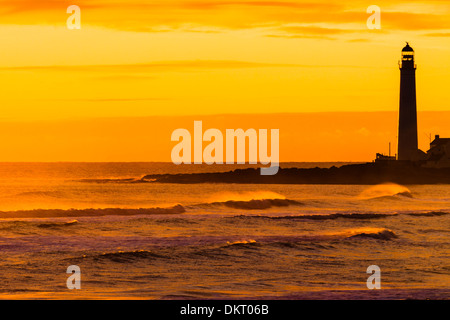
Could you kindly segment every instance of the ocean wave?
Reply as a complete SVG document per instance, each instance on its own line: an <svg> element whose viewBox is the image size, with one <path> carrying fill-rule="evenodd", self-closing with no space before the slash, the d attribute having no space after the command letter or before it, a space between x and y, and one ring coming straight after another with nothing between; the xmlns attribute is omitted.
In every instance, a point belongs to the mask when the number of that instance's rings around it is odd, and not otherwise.
<svg viewBox="0 0 450 320"><path fill-rule="evenodd" d="M382 196L374 197L366 199L364 200L390 200L401 201L414 198L412 194L407 192L401 192L391 196Z"/></svg>
<svg viewBox="0 0 450 320"><path fill-rule="evenodd" d="M331 220L340 219L363 220L369 220L382 219L402 215L406 215L416 217L437 217L444 216L450 214L450 212L446 211L430 211L426 212L405 212L383 213L375 213L371 212L363 213L355 212L357 213L348 213L310 214L288 215L275 216L267 215L237 215L230 218L224 218L227 219L246 219L250 220L255 219L280 220Z"/></svg>
<svg viewBox="0 0 450 320"><path fill-rule="evenodd" d="M27 227L31 224L31 222L25 221L17 221L11 220L13 221L5 220L0 223L0 230L3 231L11 231L22 230Z"/></svg>
<svg viewBox="0 0 450 320"><path fill-rule="evenodd" d="M72 221L60 223L55 222L51 223L46 223L38 224L37 227L40 228L57 228L73 226L79 223L76 219Z"/></svg>
<svg viewBox="0 0 450 320"><path fill-rule="evenodd" d="M227 241L226 245L223 247L234 246L244 246L253 245L257 244L257 241L252 239L248 240L241 240L231 241Z"/></svg>
<svg viewBox="0 0 450 320"><path fill-rule="evenodd" d="M37 233L35 228L46 229L59 229L74 226L78 224L78 220L74 220L66 222L54 222L36 223L36 221L21 221L7 220L3 220L0 224L0 231L11 232L18 234L25 235L23 234L32 235Z"/></svg>
<svg viewBox="0 0 450 320"><path fill-rule="evenodd" d="M413 194L411 192L407 187L400 185L392 183L383 184L377 185L370 187L362 192L359 196L360 199L365 200L379 200L383 199L398 200L408 198L413 198Z"/></svg>
<svg viewBox="0 0 450 320"><path fill-rule="evenodd" d="M88 256L83 256L83 259L92 259L98 261L107 260L115 262L123 263L127 263L132 262L139 259L147 259L164 258L168 258L164 256L150 251L144 250L137 250L133 251L123 251L109 252Z"/></svg>
<svg viewBox="0 0 450 320"><path fill-rule="evenodd" d="M239 240L227 241L221 248L237 249L238 250L243 249L263 247L267 245L281 247L294 247L297 245L303 245L308 243L309 247L305 249L314 250L319 247L311 248L310 245L318 245L325 242L355 239L353 240L362 239L391 240L399 237L392 230L385 228L380 228L366 227L364 228L359 228L343 230L332 232L320 232L311 234L278 236L252 236L247 239L249 240ZM331 247L320 247L323 248L333 248Z"/></svg>
<svg viewBox="0 0 450 320"><path fill-rule="evenodd" d="M152 208L141 208L137 209L117 208L93 209L44 209L24 210L14 211L0 212L0 218L4 219L15 218L38 218L71 217L84 217L107 216L122 216L145 215L181 214L186 212L186 209L181 205L174 205L176 206L165 208L156 207Z"/></svg>
<svg viewBox="0 0 450 320"><path fill-rule="evenodd" d="M333 220L341 218L346 219L351 219L362 220L381 219L397 215L397 213L333 213L329 214L306 214L298 215L276 216L254 215L250 216L244 215L235 216L232 218L251 219L258 219L281 220Z"/></svg>
<svg viewBox="0 0 450 320"><path fill-rule="evenodd" d="M278 246L282 245L284 247L293 246L296 244L302 244L306 243L311 244L316 244L331 241L335 241L351 239L366 239L389 240L397 238L397 236L392 230L384 228L375 228L368 227L364 228L359 228L330 232L322 232L310 234L283 236L257 236L249 237L249 240L239 240L229 241L221 248L234 248L241 249L239 248L259 247L267 245L274 246L272 245Z"/></svg>
<svg viewBox="0 0 450 320"><path fill-rule="evenodd" d="M412 216L425 217L433 217L446 215L450 213L450 212L440 211L431 211L429 212L418 212L408 213L406 214Z"/></svg>
<svg viewBox="0 0 450 320"><path fill-rule="evenodd" d="M276 207L300 206L304 204L295 200L285 199L252 199L254 200L240 201L231 200L223 202L215 202L197 205L197 206L202 207L225 207L234 209L249 210L261 210L268 209Z"/></svg>
<svg viewBox="0 0 450 320"><path fill-rule="evenodd" d="M351 239L366 238L371 239L386 240L390 240L398 237L397 236L392 230L391 230L383 228L378 229L376 228L372 229L368 228L370 229L357 230L356 229L355 234L350 235L346 238Z"/></svg>

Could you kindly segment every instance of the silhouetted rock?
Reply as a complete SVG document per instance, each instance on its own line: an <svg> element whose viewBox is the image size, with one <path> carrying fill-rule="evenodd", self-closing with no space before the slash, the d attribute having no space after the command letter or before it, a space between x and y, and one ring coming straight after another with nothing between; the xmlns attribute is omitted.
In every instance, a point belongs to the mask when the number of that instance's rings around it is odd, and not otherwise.
<svg viewBox="0 0 450 320"><path fill-rule="evenodd" d="M389 182L401 184L450 184L450 168L427 168L411 163L397 161L387 164L380 164L374 163L346 165L341 167L303 169L299 168L280 168L278 174L271 176L264 176L260 175L260 170L255 168L234 170L229 172L213 173L171 174L164 174L148 175L142 178L143 180L152 181L156 183L175 183L184 184L207 183L273 184L365 184L369 185Z"/></svg>

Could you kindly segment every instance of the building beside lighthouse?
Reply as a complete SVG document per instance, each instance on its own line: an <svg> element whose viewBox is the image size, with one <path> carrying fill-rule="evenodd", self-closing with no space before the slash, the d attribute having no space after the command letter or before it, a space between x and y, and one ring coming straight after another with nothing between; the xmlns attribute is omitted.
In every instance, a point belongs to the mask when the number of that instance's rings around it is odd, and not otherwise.
<svg viewBox="0 0 450 320"><path fill-rule="evenodd" d="M424 165L425 167L444 168L450 168L450 138L442 138L438 135L436 135L434 140L430 144L430 148L427 154L427 159Z"/></svg>

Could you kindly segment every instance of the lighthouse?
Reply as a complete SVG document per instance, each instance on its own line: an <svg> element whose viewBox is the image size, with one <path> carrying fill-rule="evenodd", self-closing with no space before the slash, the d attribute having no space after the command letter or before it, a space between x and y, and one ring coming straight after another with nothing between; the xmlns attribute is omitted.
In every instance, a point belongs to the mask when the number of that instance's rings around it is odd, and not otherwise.
<svg viewBox="0 0 450 320"><path fill-rule="evenodd" d="M401 74L400 89L399 125L398 142L398 160L405 161L416 161L420 153L418 149L417 117L416 94L416 82L415 77L416 65L414 59L414 50L407 44L402 50L401 60L399 64Z"/></svg>

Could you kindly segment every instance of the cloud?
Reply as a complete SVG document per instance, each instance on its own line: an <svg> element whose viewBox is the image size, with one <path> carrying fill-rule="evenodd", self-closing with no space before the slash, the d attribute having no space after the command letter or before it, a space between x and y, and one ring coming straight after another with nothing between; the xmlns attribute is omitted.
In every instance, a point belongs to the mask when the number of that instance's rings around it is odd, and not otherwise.
<svg viewBox="0 0 450 320"><path fill-rule="evenodd" d="M169 0L155 0L150 2L146 0L136 0L132 1L124 0L96 0L94 5L91 0L76 0L77 5L85 7L106 8L131 8L135 9L152 8L180 8L194 10L208 10L226 7L271 7L296 8L306 10L310 9L339 8L343 8L343 5L341 5L327 1L264 1L258 0L236 1L229 1L213 0L205 1L181 0L177 1ZM32 0L0 0L1 7L13 7L23 11L30 10L34 10L39 8L46 9L56 9L59 7L65 7L69 6L67 0L42 0L38 1Z"/></svg>
<svg viewBox="0 0 450 320"><path fill-rule="evenodd" d="M98 65L57 65L35 66L0 67L0 72L87 72L91 75L97 73L101 74L101 78L114 80L133 79L151 79L155 77L146 74L172 71L176 72L185 71L213 70L224 69L270 68L341 68L361 68L360 66L348 65L306 65L298 64L276 63L250 62L244 61L222 60L185 60L183 61L168 61L137 64Z"/></svg>
<svg viewBox="0 0 450 320"><path fill-rule="evenodd" d="M430 33L424 34L425 36L432 37L450 37L450 32L444 33L446 32L442 32L440 33Z"/></svg>
<svg viewBox="0 0 450 320"><path fill-rule="evenodd" d="M283 38L288 38L292 39L299 38L313 38L333 40L336 39L335 35L349 34L361 32L361 30L351 29L329 28L314 26L308 25L310 26L284 26L272 29L277 33L267 35L268 37Z"/></svg>
<svg viewBox="0 0 450 320"><path fill-rule="evenodd" d="M106 103L113 102L128 102L147 101L165 101L170 99L162 98L101 98L85 99L81 99L77 98L79 99L46 99L46 101L64 101L85 102L108 102Z"/></svg>
<svg viewBox="0 0 450 320"><path fill-rule="evenodd" d="M357 31L357 30L340 29L336 28L328 28L312 26L286 26L278 28L278 30L288 33L293 34L307 34L332 35L346 33L353 33Z"/></svg>
<svg viewBox="0 0 450 320"><path fill-rule="evenodd" d="M366 6L357 1L351 1L338 3L327 0L323 1L258 1L254 0L242 1L226 1L214 0L206 1L184 0L156 0L151 2L142 0L99 0L95 1L77 0L82 12L82 24L103 27L125 31L153 33L170 32L188 32L211 33L224 32L232 30L252 29L270 26L281 29L290 24L322 24L333 25L333 28L315 27L305 27L300 32L293 30L278 34L268 30L262 30L264 35L272 37L299 38L319 38L332 39L364 28L368 17ZM69 3L65 0L0 0L0 24L53 24L63 25L67 16L65 11ZM444 2L435 4L435 10L421 11L414 12L397 1L389 5L381 6L381 17L382 29L386 31L407 30L443 30L448 28L449 12ZM425 6L427 2L415 1L420 5Z"/></svg>
<svg viewBox="0 0 450 320"><path fill-rule="evenodd" d="M103 81L145 81L157 79L157 77L153 75L139 74L106 74L108 75L97 76L93 76L92 79Z"/></svg>
<svg viewBox="0 0 450 320"><path fill-rule="evenodd" d="M347 42L356 43L372 42L371 41L370 39L359 38L357 39L353 39L347 40Z"/></svg>
<svg viewBox="0 0 450 320"><path fill-rule="evenodd" d="M183 7L191 9L203 10L208 9L214 9L228 7L262 7L283 8L309 10L339 9L343 8L343 6L335 3L325 2L320 2L278 1L207 1L201 2L188 2L182 5Z"/></svg>
<svg viewBox="0 0 450 320"><path fill-rule="evenodd" d="M58 65L36 66L0 67L0 72L76 72L100 73L104 77L121 80L133 78L134 79L149 79L148 73L154 73L172 71L178 72L181 71L194 71L203 70L226 69L260 68L277 67L312 67L293 64L265 63L227 60L187 60L185 61L171 61L157 62L138 64L97 65Z"/></svg>
<svg viewBox="0 0 450 320"><path fill-rule="evenodd" d="M0 0L0 5L2 9L0 11L0 16L14 15L26 12L33 12L56 11L60 11L65 12L68 6L73 4L63 0L41 0L37 1L31 0ZM92 4L92 1L81 1L77 1L77 5L82 5L86 9L98 9L105 8L106 2L102 4Z"/></svg>
<svg viewBox="0 0 450 320"><path fill-rule="evenodd" d="M443 14L417 13L403 12L381 12L382 28L386 28L406 30L429 30L448 29L449 25L449 15Z"/></svg>
<svg viewBox="0 0 450 320"><path fill-rule="evenodd" d="M331 40L335 40L338 39L334 37L315 35L289 35L285 34L283 35L277 34L279 35L273 34L268 34L270 35L266 35L266 37L273 38L293 39L314 39Z"/></svg>

